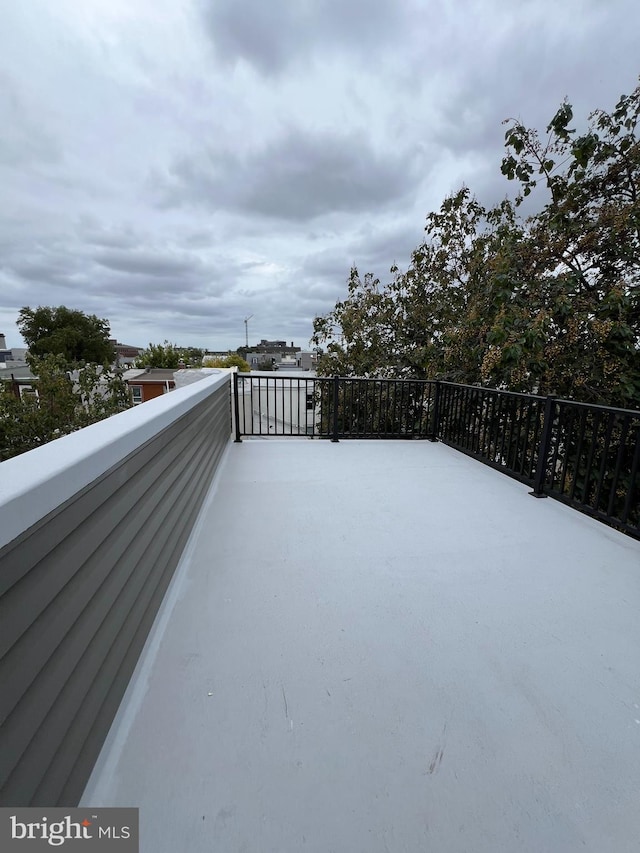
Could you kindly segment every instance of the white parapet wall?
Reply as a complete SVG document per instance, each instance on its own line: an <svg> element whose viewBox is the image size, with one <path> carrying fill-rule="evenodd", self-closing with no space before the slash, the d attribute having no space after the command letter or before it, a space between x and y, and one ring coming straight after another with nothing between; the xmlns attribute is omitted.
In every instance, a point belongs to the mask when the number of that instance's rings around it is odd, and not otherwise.
<svg viewBox="0 0 640 853"><path fill-rule="evenodd" d="M0 464L0 745L0 806L69 806L77 803L108 731L173 574L231 439L231 392L229 372L222 372L153 400Z"/></svg>
<svg viewBox="0 0 640 853"><path fill-rule="evenodd" d="M230 371L218 370L215 374L182 388L77 431L26 453L0 463L0 549L108 471L129 455L230 381Z"/></svg>

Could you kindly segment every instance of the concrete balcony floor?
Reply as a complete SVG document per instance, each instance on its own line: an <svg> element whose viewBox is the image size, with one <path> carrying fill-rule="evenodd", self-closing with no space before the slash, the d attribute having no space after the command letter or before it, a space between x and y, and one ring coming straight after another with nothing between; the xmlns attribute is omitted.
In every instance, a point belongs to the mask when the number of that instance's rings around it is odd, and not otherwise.
<svg viewBox="0 0 640 853"><path fill-rule="evenodd" d="M533 500L524 486L444 446L427 442L268 441L231 444L84 796L83 805L140 806L143 853L332 853L473 853L623 852L640 850L640 544L552 500Z"/></svg>

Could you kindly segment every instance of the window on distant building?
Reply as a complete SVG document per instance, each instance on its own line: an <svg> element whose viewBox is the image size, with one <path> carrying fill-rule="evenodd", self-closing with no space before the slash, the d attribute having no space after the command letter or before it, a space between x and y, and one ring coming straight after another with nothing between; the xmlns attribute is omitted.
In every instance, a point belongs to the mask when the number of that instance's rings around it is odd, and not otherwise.
<svg viewBox="0 0 640 853"><path fill-rule="evenodd" d="M38 399L39 397L38 390L33 388L34 387L26 385L20 387L20 394L21 398L34 399Z"/></svg>
<svg viewBox="0 0 640 853"><path fill-rule="evenodd" d="M142 386L131 386L132 400L133 404L135 405L139 404L143 402L142 393Z"/></svg>

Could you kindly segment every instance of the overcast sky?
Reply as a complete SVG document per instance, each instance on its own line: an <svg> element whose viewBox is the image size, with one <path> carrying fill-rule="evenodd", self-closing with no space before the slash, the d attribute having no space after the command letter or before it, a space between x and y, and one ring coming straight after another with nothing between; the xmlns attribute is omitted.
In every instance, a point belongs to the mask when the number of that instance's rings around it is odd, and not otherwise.
<svg viewBox="0 0 640 853"><path fill-rule="evenodd" d="M142 346L164 340L216 349L236 348L244 342L244 318L250 314L249 339L282 338L307 348L315 315L325 313L345 294L350 265L386 278L392 262L403 267L422 238L426 214L464 182L486 203L496 202L515 189L500 175L505 117L518 116L526 125L544 128L566 94L581 117L596 107L612 108L620 94L632 91L640 73L640 4L635 0L255 0L0 0L0 326L10 347L23 345L15 324L21 305L65 305L107 318L119 341Z"/></svg>

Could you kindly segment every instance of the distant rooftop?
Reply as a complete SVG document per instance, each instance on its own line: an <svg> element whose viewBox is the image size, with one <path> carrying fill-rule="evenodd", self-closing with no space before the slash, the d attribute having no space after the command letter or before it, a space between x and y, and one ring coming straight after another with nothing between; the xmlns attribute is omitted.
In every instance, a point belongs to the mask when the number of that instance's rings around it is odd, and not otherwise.
<svg viewBox="0 0 640 853"><path fill-rule="evenodd" d="M133 368L123 373L123 377L128 381L136 380L145 381L162 381L173 380L175 371L173 369L157 368Z"/></svg>
<svg viewBox="0 0 640 853"><path fill-rule="evenodd" d="M293 340L289 346L285 340L279 340L271 341L264 339L262 339L259 344L239 347L239 351L254 352L268 352L273 351L294 352L298 352L302 349L294 345Z"/></svg>

